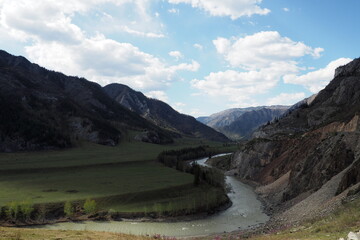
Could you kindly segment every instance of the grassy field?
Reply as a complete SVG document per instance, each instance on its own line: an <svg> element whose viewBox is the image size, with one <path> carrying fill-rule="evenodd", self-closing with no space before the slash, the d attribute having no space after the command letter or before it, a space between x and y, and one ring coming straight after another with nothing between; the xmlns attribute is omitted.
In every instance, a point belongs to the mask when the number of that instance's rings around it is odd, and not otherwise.
<svg viewBox="0 0 360 240"><path fill-rule="evenodd" d="M178 202L184 202L184 206L194 204L194 200L207 196L214 203L213 196L219 193L208 186L197 188L192 185L194 176L165 167L156 161L156 157L161 151L205 144L222 148L222 144L202 141L193 139L179 139L176 143L169 145L158 145L128 140L123 141L119 146L111 147L88 143L78 143L78 147L66 150L25 153L0 153L0 207L5 205L12 201L21 201L26 200L32 203L57 203L67 201L75 201L89 199L96 199L103 210L110 210L126 212L132 211L155 210L163 211L166 207L172 206L176 210L182 206ZM171 190L181 188L181 191ZM231 150L232 146L224 151Z"/></svg>
<svg viewBox="0 0 360 240"><path fill-rule="evenodd" d="M307 222L297 227L293 227L268 234L258 235L250 237L246 237L240 233L227 234L216 236L212 236L197 238L193 238L199 240L233 240L237 239L260 240L337 240L341 237L345 238L350 231L360 231L360 199L359 199L351 203L347 204L335 213L325 218ZM0 240L21 239L25 240L42 239L60 239L64 240L83 239L110 240L121 240L125 239L132 240L137 240L156 239L152 236L148 237L109 233L84 231L65 231L61 230L53 231L49 230L5 228L0 228ZM170 239L168 238L156 238L159 239ZM172 240L175 238L169 238Z"/></svg>

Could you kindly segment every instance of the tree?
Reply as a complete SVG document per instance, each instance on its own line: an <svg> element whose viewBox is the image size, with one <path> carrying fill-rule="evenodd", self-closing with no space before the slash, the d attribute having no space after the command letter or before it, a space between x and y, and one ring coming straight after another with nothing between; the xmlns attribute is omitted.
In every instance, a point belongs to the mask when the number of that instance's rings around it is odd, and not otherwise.
<svg viewBox="0 0 360 240"><path fill-rule="evenodd" d="M198 186L200 183L201 168L200 167L196 162L194 162L193 167L194 178L194 182L193 182L195 186Z"/></svg>

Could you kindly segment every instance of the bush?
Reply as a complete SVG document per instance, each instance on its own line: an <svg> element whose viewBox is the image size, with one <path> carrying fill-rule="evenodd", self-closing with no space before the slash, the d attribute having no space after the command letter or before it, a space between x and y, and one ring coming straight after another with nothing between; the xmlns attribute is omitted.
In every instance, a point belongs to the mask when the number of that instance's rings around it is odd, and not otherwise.
<svg viewBox="0 0 360 240"><path fill-rule="evenodd" d="M96 212L96 204L95 200L93 200L87 199L84 204L83 209L84 207L84 212L87 214L92 214Z"/></svg>
<svg viewBox="0 0 360 240"><path fill-rule="evenodd" d="M73 216L74 212L74 207L73 207L71 202L67 201L66 203L65 201L64 208L64 213L66 217L70 217Z"/></svg>
<svg viewBox="0 0 360 240"><path fill-rule="evenodd" d="M12 220L16 220L18 218L19 208L18 203L16 202L11 202L7 204L5 210L5 214L8 219Z"/></svg>
<svg viewBox="0 0 360 240"><path fill-rule="evenodd" d="M21 212L22 215L24 220L26 220L30 219L31 215L34 210L33 205L30 201L24 201L18 204L18 211Z"/></svg>

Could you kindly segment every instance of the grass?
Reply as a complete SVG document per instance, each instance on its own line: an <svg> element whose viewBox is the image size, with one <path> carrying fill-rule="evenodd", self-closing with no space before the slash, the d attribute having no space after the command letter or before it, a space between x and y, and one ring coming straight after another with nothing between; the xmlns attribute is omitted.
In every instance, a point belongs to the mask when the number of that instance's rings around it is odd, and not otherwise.
<svg viewBox="0 0 360 240"><path fill-rule="evenodd" d="M0 226L0 240L50 240L48 239L57 240L100 240L98 239L107 240L148 240L153 238L138 236L134 236L126 234L112 233L100 232L78 231L59 231L43 230L39 231L38 229L17 229L1 228Z"/></svg>
<svg viewBox="0 0 360 240"><path fill-rule="evenodd" d="M231 152L236 150L236 146L233 145L225 147L220 143L188 138L182 138L177 140L174 144L164 145L160 145L134 141L127 139L122 142L118 146L114 147L100 145L87 142L78 143L78 147L64 150L35 152L7 153L0 153L0 171L25 169L48 168L53 168L81 166L104 164L132 162L139 161L152 161L156 159L159 153L163 151L203 145L207 145L220 148L225 151L229 151Z"/></svg>
<svg viewBox="0 0 360 240"><path fill-rule="evenodd" d="M200 190L192 185L193 179L192 175L174 170L163 166L155 160L157 156L163 150L178 149L199 144L206 144L216 147L222 147L222 144L202 141L197 139L179 139L176 143L169 145L159 145L133 141L131 135L118 146L110 147L89 143L78 143L78 147L66 150L23 153L0 153L0 207L12 201L21 201L25 199L35 204L40 203L53 203L91 199L99 200L102 210L110 210L127 212L132 211L139 211L145 208L152 210L151 206L160 206L171 203L174 209L180 208L178 203L182 201L188 204L179 193L174 195L164 194L178 191L173 189L182 188L183 194L189 199L196 199L207 192L209 196L214 193L209 186ZM116 204L105 199L118 199ZM157 194L149 194L153 191Z"/></svg>
<svg viewBox="0 0 360 240"><path fill-rule="evenodd" d="M337 240L341 237L345 238L350 231L360 231L360 199L357 200L345 205L333 214L325 218L312 220L302 224L297 227L293 227L268 234L246 237L240 233L233 233L216 236L212 236L197 238L193 238L199 240L233 240L237 239L260 240ZM113 240L118 239L139 240L154 239L154 237L134 236L123 234L118 234L102 232L78 231L50 230L5 228L0 228L0 240L21 239L31 240L34 239L61 239L65 240L82 239Z"/></svg>

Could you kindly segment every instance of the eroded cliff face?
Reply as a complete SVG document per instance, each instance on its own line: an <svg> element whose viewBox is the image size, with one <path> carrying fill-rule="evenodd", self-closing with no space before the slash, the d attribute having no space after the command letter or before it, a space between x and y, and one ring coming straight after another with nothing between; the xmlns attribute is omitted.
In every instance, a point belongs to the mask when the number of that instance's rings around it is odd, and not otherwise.
<svg viewBox="0 0 360 240"><path fill-rule="evenodd" d="M235 155L229 167L234 172L242 178L258 182L263 186L258 188L259 192L265 194L275 203L289 203L293 205L319 190L337 176L338 180L334 186L336 194L340 194L356 184L360 182L360 118L360 59L355 59L354 61L336 71L335 77L326 88L319 93L311 104L303 104L292 110L284 117L278 121L259 129L256 134L257 138L247 143Z"/></svg>

